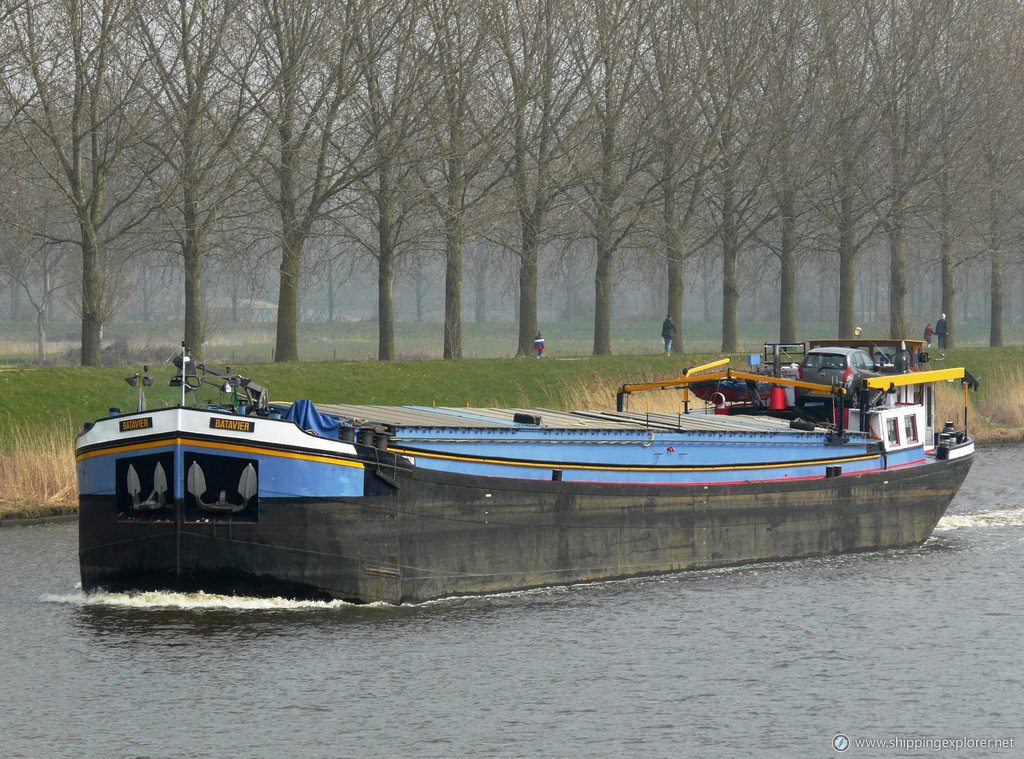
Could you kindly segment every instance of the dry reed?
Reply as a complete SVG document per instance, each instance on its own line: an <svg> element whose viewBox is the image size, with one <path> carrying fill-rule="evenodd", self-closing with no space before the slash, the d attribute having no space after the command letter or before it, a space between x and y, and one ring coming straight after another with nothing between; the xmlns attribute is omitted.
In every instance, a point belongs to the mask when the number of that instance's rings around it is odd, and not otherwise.
<svg viewBox="0 0 1024 759"><path fill-rule="evenodd" d="M25 516L76 508L78 499L72 425L69 418L50 421L47 425L9 424L3 428L0 443L0 517Z"/></svg>
<svg viewBox="0 0 1024 759"><path fill-rule="evenodd" d="M569 385L564 389L565 409L607 410L615 408L615 392L617 388L610 388L605 377L596 376L590 381L581 381ZM631 395L625 401L626 410L639 413L657 413L674 414L683 412L684 393L678 389L642 391ZM691 411L703 409L707 404L691 393L689 401ZM640 384L652 382L663 381L664 377L654 377L644 376L638 379L630 377L630 384Z"/></svg>
<svg viewBox="0 0 1024 759"><path fill-rule="evenodd" d="M1024 367L1017 366L1000 367L992 376L984 377L981 392L968 391L967 421L970 432L980 442L1020 441L1024 425ZM939 423L947 420L955 421L959 427L964 422L964 390L958 382L940 384L936 393L938 418Z"/></svg>

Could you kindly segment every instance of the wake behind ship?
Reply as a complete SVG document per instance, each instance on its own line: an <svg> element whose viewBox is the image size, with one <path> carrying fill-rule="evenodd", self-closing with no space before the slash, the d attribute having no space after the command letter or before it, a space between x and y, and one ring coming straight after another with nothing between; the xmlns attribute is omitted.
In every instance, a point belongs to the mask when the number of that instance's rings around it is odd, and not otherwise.
<svg viewBox="0 0 1024 759"><path fill-rule="evenodd" d="M109 416L88 425L77 441L80 506L80 561L83 589L138 590L166 588L400 603L773 560L916 545L928 538L974 461L974 444L965 431L935 427L933 383L964 375L963 369L893 375L876 382L873 404L866 381L859 407L839 403L834 421L812 421L783 403L749 403L675 414L535 409L448 408L311 403L269 404L265 390L245 378L194 365L184 356L176 380L184 386L181 406ZM186 406L184 392L205 382L231 389L230 404ZM678 386L711 381L713 372L691 370ZM805 383L779 376L758 376L776 389ZM831 399L837 388L816 386L824 399ZM729 372L728 381L744 380L743 373Z"/></svg>

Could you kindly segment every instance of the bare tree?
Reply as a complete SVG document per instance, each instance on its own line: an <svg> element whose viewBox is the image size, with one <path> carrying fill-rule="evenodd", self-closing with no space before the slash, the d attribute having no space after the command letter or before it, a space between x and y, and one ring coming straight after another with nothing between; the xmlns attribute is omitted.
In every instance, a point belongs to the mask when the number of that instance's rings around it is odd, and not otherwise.
<svg viewBox="0 0 1024 759"><path fill-rule="evenodd" d="M1008 72L1019 72L1024 60L1024 16L1018 4L1000 3L992 6L986 21L987 34L979 52L982 63L978 78L980 95L977 102L979 122L975 130L983 187L982 202L979 209L978 236L990 267L990 347L1004 345L1004 331L1006 288L1004 265L1010 240L1019 235L1022 221L1021 183L1024 178L1024 137L1018 128L1024 113L1020 100L1024 97L1024 84L1019 76L1008 76Z"/></svg>
<svg viewBox="0 0 1024 759"><path fill-rule="evenodd" d="M880 120L879 182L874 189L880 223L888 238L890 257L889 288L890 338L905 337L908 333L905 310L907 291L906 241L908 224L916 211L917 194L933 167L934 150L942 142L935 140L936 94L927 75L927 63L933 59L939 37L937 32L946 15L940 12L945 0L864 0L862 16L874 86L874 97Z"/></svg>
<svg viewBox="0 0 1024 759"><path fill-rule="evenodd" d="M989 54L978 55L978 51L988 49L990 24L996 20L983 11L985 4L951 2L940 32L935 55L930 62L930 75L936 83L936 130L939 142L935 168L931 176L931 190L924 221L933 228L939 246L940 294L939 312L944 313L950 326L956 323L955 268L967 261L966 246L972 221L977 215L976 204L965 200L977 196L979 184L977 170L978 99L984 96L984 88L979 86L979 81L984 81L991 58ZM947 346L952 347L956 337L955 331L947 336Z"/></svg>
<svg viewBox="0 0 1024 759"><path fill-rule="evenodd" d="M445 251L445 292L443 354L445 359L462 359L462 256L473 208L484 197L495 180L494 157L488 149L491 142L489 132L495 128L493 102L483 95L482 88L488 68L492 64L490 27L494 3L471 3L464 0L425 0L425 11L429 30L424 36L424 57L434 84L425 91L430 137L429 155L431 160L423 165L425 184L431 188L430 199L440 219Z"/></svg>
<svg viewBox="0 0 1024 759"><path fill-rule="evenodd" d="M569 119L578 100L580 80L566 68L565 6L552 0L514 0L498 4L499 22L494 26L503 66L494 68L496 79L494 89L508 115L505 147L511 180L511 201L518 219L518 244L515 250L519 260L518 287L518 329L517 356L533 356L533 341L538 329L538 274L539 252L545 236L549 217L559 194L567 189L568 174L564 169L564 148L569 139L566 135Z"/></svg>
<svg viewBox="0 0 1024 759"><path fill-rule="evenodd" d="M850 337L855 327L856 265L858 255L877 232L877 220L868 187L872 174L870 159L877 144L878 118L871 84L870 61L862 21L856 8L840 0L815 5L815 24L822 48L821 65L818 74L822 81L817 112L819 120L816 126L821 138L815 156L823 181L823 189L813 195L816 210L832 232L831 238L822 241L822 247L836 251L839 261L839 294L838 337Z"/></svg>
<svg viewBox="0 0 1024 759"><path fill-rule="evenodd" d="M637 223L646 199L638 181L649 157L649 137L646 123L638 106L643 79L640 63L648 54L646 7L642 0L583 0L575 6L575 18L570 30L570 50L576 75L582 79L584 90L584 101L579 109L580 137L572 157L582 191L579 208L586 218L596 251L594 332L593 352L596 356L611 354L611 322L613 266L615 252Z"/></svg>
<svg viewBox="0 0 1024 759"><path fill-rule="evenodd" d="M243 7L241 0L179 0L150 3L139 0L134 12L154 79L152 85L162 130L151 143L166 169L156 175L164 196L160 208L178 248L185 284L184 341L197 355L201 355L202 325L202 265L214 229L223 221L229 202L237 200L238 180L244 176L244 162L235 161L235 140L255 105L244 90L253 51L238 46L239 16Z"/></svg>
<svg viewBox="0 0 1024 759"><path fill-rule="evenodd" d="M362 215L375 233L369 236L353 233L377 261L378 305L378 361L395 359L394 283L397 261L414 225L407 223L423 201L414 163L417 159L417 141L421 140L424 127L419 95L424 86L427 69L422 59L423 50L416 45L416 32L424 17L423 0L402 0L396 4L381 4L369 15L357 40L363 85L363 94L359 109L359 121L370 147L367 158L368 169L360 195L368 201Z"/></svg>
<svg viewBox="0 0 1024 759"><path fill-rule="evenodd" d="M11 81L23 78L29 64L19 52L18 28L15 17L22 9L27 0L0 0L0 81ZM25 99L7 97L0 105L0 147L4 147L4 141L15 122L21 107L25 104Z"/></svg>
<svg viewBox="0 0 1024 759"><path fill-rule="evenodd" d="M756 86L756 74L763 65L766 49L762 42L771 9L766 3L748 3L743 0L724 0L719 5L705 11L702 44L707 45L715 63L701 96L708 121L717 124L718 159L705 193L709 209L716 219L714 224L722 249L722 351L735 352L738 348L737 312L740 292L739 260L744 244L755 238L762 223L763 165L757 161L753 148L763 136L758 117L761 106Z"/></svg>
<svg viewBox="0 0 1024 759"><path fill-rule="evenodd" d="M365 145L356 138L349 116L350 102L359 84L360 68L357 61L357 40L369 0L259 0L259 26L251 31L257 40L258 54L256 65L266 78L263 88L255 92L264 125L272 138L262 157L272 177L256 174L279 217L281 255L275 361L298 361L298 306L303 250L316 225L334 211L331 205L359 178Z"/></svg>
<svg viewBox="0 0 1024 759"><path fill-rule="evenodd" d="M697 43L698 30L702 28L701 3L663 0L653 3L654 11L646 19L646 33L650 40L650 55L643 60L652 116L650 124L655 144L650 170L661 212L653 225L660 254L666 264L667 278L667 312L677 324L681 324L684 293L684 264L690 254L686 242L698 210L706 176L718 154L719 123L705 120L710 113L700 108L700 96L712 71L713 63L707 47ZM677 339L674 346L679 351L683 342Z"/></svg>
<svg viewBox="0 0 1024 759"><path fill-rule="evenodd" d="M130 13L123 0L68 0L64 3L37 8L32 2L20 6L11 18L23 75L2 82L9 109L20 112L17 135L56 192L63 197L78 229L71 241L82 253L81 297L77 303L82 321L81 363L87 366L99 365L102 324L116 312L125 292L109 274L117 271L117 261L107 255L108 251L123 259L130 251L124 238L149 214L143 190L149 182L150 166L140 165L138 149L150 129L149 115L153 105L143 86L144 66L130 35Z"/></svg>
<svg viewBox="0 0 1024 759"><path fill-rule="evenodd" d="M37 335L37 361L42 362L46 359L47 325L55 296L68 284L64 263L67 256L67 247L50 241L59 236L54 228L59 218L59 209L53 207L60 198L40 183L31 183L3 171L6 180L0 186L0 255L0 270L24 292L36 315ZM12 155L5 151L5 159Z"/></svg>
<svg viewBox="0 0 1024 759"><path fill-rule="evenodd" d="M786 1L768 19L770 55L758 75L758 88L763 109L761 137L754 148L767 171L768 198L764 212L772 222L757 239L774 254L779 263L779 341L796 343L797 294L799 255L801 247L806 248L811 220L811 193L821 189L812 159L819 136L814 128L815 104L820 102L817 90L820 82L817 71L821 64L821 40L816 31L810 6L798 0Z"/></svg>

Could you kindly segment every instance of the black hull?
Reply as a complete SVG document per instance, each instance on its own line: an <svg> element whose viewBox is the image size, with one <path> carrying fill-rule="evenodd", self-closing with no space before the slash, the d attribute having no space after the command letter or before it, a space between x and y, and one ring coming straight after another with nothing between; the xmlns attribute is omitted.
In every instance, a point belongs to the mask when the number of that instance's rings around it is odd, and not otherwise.
<svg viewBox="0 0 1024 759"><path fill-rule="evenodd" d="M521 481L477 478L419 470L397 471L382 495L349 500L261 498L258 521L238 522L224 516L196 522L185 521L179 508L176 520L118 519L112 497L82 496L80 523L80 559L83 589L137 590L162 588L406 603L458 595L489 593L765 561L918 545L928 538L965 478L973 456L898 470L800 481L702 486L616 486L555 482L530 483L527 491Z"/></svg>

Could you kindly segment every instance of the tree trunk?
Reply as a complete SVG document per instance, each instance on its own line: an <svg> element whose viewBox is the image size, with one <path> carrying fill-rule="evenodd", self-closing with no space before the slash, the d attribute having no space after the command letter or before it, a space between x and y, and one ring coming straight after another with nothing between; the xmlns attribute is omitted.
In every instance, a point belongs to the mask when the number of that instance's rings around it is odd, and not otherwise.
<svg viewBox="0 0 1024 759"><path fill-rule="evenodd" d="M735 353L738 349L738 334L737 315L739 290L737 278L738 274L738 234L735 210L735 201L731 168L727 168L724 182L722 202L722 227L721 231L723 262L723 270L722 353Z"/></svg>
<svg viewBox="0 0 1024 759"><path fill-rule="evenodd" d="M595 299L593 355L611 355L611 339L610 335L612 283L611 279L613 258L612 243L612 222L609 207L605 203L597 210L596 237Z"/></svg>
<svg viewBox="0 0 1024 759"><path fill-rule="evenodd" d="M991 252L991 274L990 295L991 299L990 320L990 347L1002 347L1004 343L1003 331L1005 291L1003 281L1001 245L997 241Z"/></svg>
<svg viewBox="0 0 1024 759"><path fill-rule="evenodd" d="M954 321L955 301L954 262L954 247L952 213L952 200L948 185L948 180L944 176L943 189L940 210L940 258L941 280L941 312L946 313L947 323L951 325ZM947 347L953 347L955 337L951 334L947 338Z"/></svg>
<svg viewBox="0 0 1024 759"><path fill-rule="evenodd" d="M672 353L679 352L682 344L681 333L684 292L683 269L684 254L683 235L679 229L678 214L676 203L674 182L666 176L663 209L663 219L666 237L667 281L668 287L666 313L671 316L679 332L672 345ZM667 159L665 172L674 174L674 163Z"/></svg>
<svg viewBox="0 0 1024 759"><path fill-rule="evenodd" d="M460 155L456 154L448 159L446 190L446 209L444 213L444 221L446 242L445 261L445 289L443 359L459 359L463 358L462 333L462 256L463 234L462 204L465 186L463 176L463 162ZM461 131L453 126L449 145L462 145Z"/></svg>
<svg viewBox="0 0 1024 759"><path fill-rule="evenodd" d="M456 215L452 213L446 224L445 291L443 350L443 359L462 359L462 317L461 313L462 275L462 244L460 223Z"/></svg>
<svg viewBox="0 0 1024 759"><path fill-rule="evenodd" d="M37 359L40 364L45 360L46 348L46 328L47 318L45 305L37 311Z"/></svg>
<svg viewBox="0 0 1024 759"><path fill-rule="evenodd" d="M379 332L378 360L383 361L395 360L395 350L393 283L395 274L395 252L390 240L390 231L388 231L388 238L385 242L385 224L380 226L380 246L378 264L378 310Z"/></svg>
<svg viewBox="0 0 1024 759"><path fill-rule="evenodd" d="M95 237L86 226L82 224L82 289L81 366L97 367L101 365L100 352L101 348L102 320L100 303L99 266L100 251Z"/></svg>
<svg viewBox="0 0 1024 759"><path fill-rule="evenodd" d="M416 323L423 323L425 312L425 283L421 267L413 267L412 276L414 283L414 289L416 309Z"/></svg>
<svg viewBox="0 0 1024 759"><path fill-rule="evenodd" d="M474 321L479 324L486 322L487 316L487 267L486 267L488 252L486 244L482 242L478 242L475 249L474 276Z"/></svg>
<svg viewBox="0 0 1024 759"><path fill-rule="evenodd" d="M906 251L904 202L900 199L894 204L892 224L889 233L890 257L890 301L889 305L890 337L896 339L906 338L909 334L905 316L905 303L907 290L906 275Z"/></svg>
<svg viewBox="0 0 1024 759"><path fill-rule="evenodd" d="M328 310L328 323L333 324L335 321L335 307L336 291L334 279L334 265L333 261L328 265L327 272L327 288Z"/></svg>
<svg viewBox="0 0 1024 759"><path fill-rule="evenodd" d="M290 230L283 235L283 245L279 289L276 343L274 362L298 361L297 342L297 325L299 274L302 250L302 235Z"/></svg>
<svg viewBox="0 0 1024 759"><path fill-rule="evenodd" d="M462 272L461 242L456 235L449 238L446 247L445 300L445 313L443 343L443 359L462 359L461 302Z"/></svg>
<svg viewBox="0 0 1024 759"><path fill-rule="evenodd" d="M198 118L191 107L183 129L181 177L182 187L182 215L183 229L182 250L185 286L184 330L183 339L195 358L201 358L203 334L202 315L203 296L202 287L202 247L199 226L200 211L198 205L199 181L197 139Z"/></svg>
<svg viewBox="0 0 1024 759"><path fill-rule="evenodd" d="M381 166L377 193L378 233L378 360L385 361L395 360L394 309L393 289L395 273L396 253L394 245L393 214L393 197L390 164L386 159Z"/></svg>
<svg viewBox="0 0 1024 759"><path fill-rule="evenodd" d="M685 291L685 287L682 274L682 253L681 246L675 246L669 251L668 270L667 275L668 283L667 306L666 311L677 325L681 325ZM678 343L673 342L673 353Z"/></svg>
<svg viewBox="0 0 1024 759"><path fill-rule="evenodd" d="M838 234L839 278L839 301L838 338L852 338L855 327L856 263L855 228L852 218L853 198L848 192L841 198L841 207L837 230Z"/></svg>
<svg viewBox="0 0 1024 759"><path fill-rule="evenodd" d="M575 322L579 317L579 295L576 278L572 267L567 267L566 272L565 285L566 283L565 294L566 298L564 319L570 323Z"/></svg>
<svg viewBox="0 0 1024 759"><path fill-rule="evenodd" d="M202 276L201 269L202 261L198 243L187 228L183 251L184 282L185 290L184 338L186 345L197 359L201 357L202 327Z"/></svg>
<svg viewBox="0 0 1024 759"><path fill-rule="evenodd" d="M522 225L522 246L520 254L519 284L518 291L518 342L516 356L532 356L534 338L539 329L537 309L538 262L537 238L532 232L532 225L524 221Z"/></svg>
<svg viewBox="0 0 1024 759"><path fill-rule="evenodd" d="M780 326L779 337L780 342L793 343L797 341L796 320L796 251L797 233L793 192L788 191L784 194L780 209L782 226L780 260L780 305L779 322Z"/></svg>

